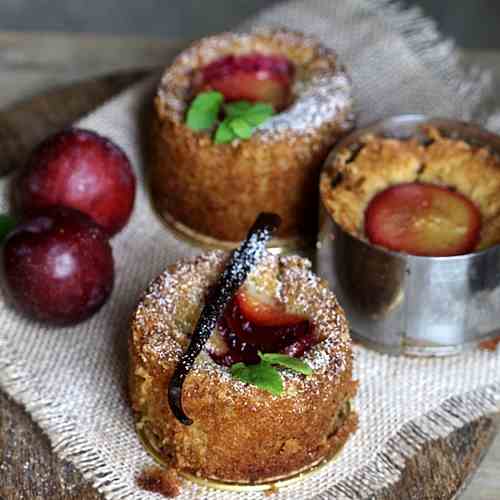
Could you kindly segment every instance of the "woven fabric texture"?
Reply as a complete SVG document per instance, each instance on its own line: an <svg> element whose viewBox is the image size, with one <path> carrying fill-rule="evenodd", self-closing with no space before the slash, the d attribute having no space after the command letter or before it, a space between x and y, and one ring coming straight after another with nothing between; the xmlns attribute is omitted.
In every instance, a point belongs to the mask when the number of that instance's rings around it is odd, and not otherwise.
<svg viewBox="0 0 500 500"><path fill-rule="evenodd" d="M53 329L22 318L2 300L0 304L0 385L27 409L49 436L56 452L73 462L108 499L147 499L159 496L138 490L134 478L151 460L141 446L136 436L126 394L127 344L129 318L143 289L167 265L179 258L197 254L200 250L176 239L164 226L152 210L145 185L144 110L150 103L157 78L152 78L133 87L77 124L113 138L126 152L135 167L139 182L135 209L128 227L112 240L116 265L116 285L111 299L103 309L89 321L72 328ZM500 353L478 351L447 359L414 359L389 357L355 347L356 375L362 383L355 404L360 416L360 426L337 460L300 483L273 495L275 500L319 498L351 499L368 498L379 489L398 479L406 457L411 456L426 440L445 435L469 421L497 408L500 397ZM380 0L352 0L346 1L309 0L279 5L249 21L249 25L277 24L316 34L327 44L335 48L350 70L353 79L360 123L400 112L419 112L466 118L474 117L486 89L483 78L476 76L472 82L460 70L452 44L440 38L432 23L417 11L404 11L392 3ZM262 499L262 493L229 493L208 489L184 482L180 499Z"/></svg>

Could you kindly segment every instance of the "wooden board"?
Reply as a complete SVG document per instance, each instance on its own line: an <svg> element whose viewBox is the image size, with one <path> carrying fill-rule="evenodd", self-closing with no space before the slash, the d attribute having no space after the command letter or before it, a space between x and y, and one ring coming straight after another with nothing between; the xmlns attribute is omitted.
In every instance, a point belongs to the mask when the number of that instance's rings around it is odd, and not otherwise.
<svg viewBox="0 0 500 500"><path fill-rule="evenodd" d="M22 408L0 391L0 500L38 499L65 500L93 500L102 498L72 465L57 458L51 451L48 439L32 421ZM142 70L108 76L65 87L44 95L36 97L0 113L0 173L4 174L17 168L23 164L29 151L44 137L54 131L69 124L145 74ZM428 499L454 499L467 484L490 445L500 426L500 415L481 418L454 432L446 438L429 442L413 459L408 460L399 481L376 496L375 500Z"/></svg>
<svg viewBox="0 0 500 500"><path fill-rule="evenodd" d="M98 78L57 89L51 92L28 100L0 113L0 175L4 175L23 164L32 148L48 135L71 124L80 117L91 111L117 93L147 74L145 70L139 70L134 72L126 72Z"/></svg>

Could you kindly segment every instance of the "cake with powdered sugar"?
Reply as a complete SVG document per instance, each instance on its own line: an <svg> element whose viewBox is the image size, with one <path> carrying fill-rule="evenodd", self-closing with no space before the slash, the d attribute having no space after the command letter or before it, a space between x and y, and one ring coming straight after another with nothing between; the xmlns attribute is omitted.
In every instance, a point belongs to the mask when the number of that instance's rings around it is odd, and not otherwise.
<svg viewBox="0 0 500 500"><path fill-rule="evenodd" d="M162 215L184 233L200 241L220 246L241 240L258 212L268 211L278 213L284 221L277 236L292 241L302 241L314 232L317 217L319 169L332 145L354 125L350 79L334 51L321 45L315 38L294 32L263 29L249 34L225 33L202 39L181 53L163 75L155 99L155 110L152 129L151 182L154 198ZM189 110L199 94L210 91L220 92L224 101L216 118L204 127L198 123L189 127ZM244 120L229 120L243 100L245 111L252 104L272 106L272 115L265 120L257 113L243 116Z"/></svg>
<svg viewBox="0 0 500 500"><path fill-rule="evenodd" d="M214 251L173 265L154 280L141 299L133 317L130 344L130 393L139 432L163 460L179 472L201 478L239 484L258 484L289 477L307 469L333 456L356 428L357 418L350 405L358 384L352 377L352 348L347 320L334 295L323 281L312 272L308 261L298 257L283 257L267 254L249 275L234 297L185 379L183 391L183 406L193 423L187 426L175 418L168 401L169 383L187 347L203 306L210 297L210 291L226 265L229 253ZM262 374L271 371L274 384ZM240 376L245 369L255 377Z"/></svg>

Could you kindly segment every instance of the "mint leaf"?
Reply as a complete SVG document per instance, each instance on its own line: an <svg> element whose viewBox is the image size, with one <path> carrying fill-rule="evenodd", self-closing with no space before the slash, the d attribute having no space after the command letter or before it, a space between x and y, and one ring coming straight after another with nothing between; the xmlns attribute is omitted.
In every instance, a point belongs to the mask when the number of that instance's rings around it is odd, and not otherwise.
<svg viewBox="0 0 500 500"><path fill-rule="evenodd" d="M229 125L230 119L226 118L219 126L216 131L214 139L215 144L220 144L229 143L237 137Z"/></svg>
<svg viewBox="0 0 500 500"><path fill-rule="evenodd" d="M262 102L252 103L248 101L236 101L238 102L229 103L224 106L224 110L227 116L233 118L241 118L254 127L259 125L262 123L274 114L274 110L272 106Z"/></svg>
<svg viewBox="0 0 500 500"><path fill-rule="evenodd" d="M258 126L264 122L274 114L274 110L272 106L264 103L256 103L250 108L241 116L249 123L254 126Z"/></svg>
<svg viewBox="0 0 500 500"><path fill-rule="evenodd" d="M202 130L211 128L215 124L224 98L220 92L214 91L209 91L198 94L192 102L187 112L186 123L188 127L194 130Z"/></svg>
<svg viewBox="0 0 500 500"><path fill-rule="evenodd" d="M17 224L17 223L16 219L11 216L7 214L0 214L0 242L2 242L8 234Z"/></svg>
<svg viewBox="0 0 500 500"><path fill-rule="evenodd" d="M305 362L301 360L284 354L274 353L263 353L265 354L259 352L259 356L263 362L267 363L271 365L278 365L306 375L311 375L313 372L312 368Z"/></svg>
<svg viewBox="0 0 500 500"><path fill-rule="evenodd" d="M274 395L280 395L283 391L283 383L279 372L268 363L262 361L258 364L250 365L246 365L243 363L237 363L232 366L231 371L232 376L237 379L255 386L267 391Z"/></svg>
<svg viewBox="0 0 500 500"><path fill-rule="evenodd" d="M235 102L228 103L224 105L224 109L226 116L231 117L237 117L242 115L254 106L250 101L237 101Z"/></svg>
<svg viewBox="0 0 500 500"><path fill-rule="evenodd" d="M211 111L214 107L219 109L225 99L222 93L217 91L206 91L198 94L192 102L190 106L200 110Z"/></svg>
<svg viewBox="0 0 500 500"><path fill-rule="evenodd" d="M224 104L225 119L217 128L213 141L217 144L229 143L236 138L245 139L249 139L252 135L255 128L274 114L274 110L272 106L262 102L253 103L243 100ZM201 130L210 129L217 121L224 98L220 92L214 91L209 91L198 94L191 104L188 110L186 120L187 126L194 130Z"/></svg>
<svg viewBox="0 0 500 500"><path fill-rule="evenodd" d="M253 133L254 127L250 124L243 118L238 117L236 118L232 118L229 122L229 126L236 136L242 139L249 139Z"/></svg>
<svg viewBox="0 0 500 500"><path fill-rule="evenodd" d="M250 112L265 112L270 114L274 114L274 110L273 106L267 103L263 102L255 102L251 108Z"/></svg>

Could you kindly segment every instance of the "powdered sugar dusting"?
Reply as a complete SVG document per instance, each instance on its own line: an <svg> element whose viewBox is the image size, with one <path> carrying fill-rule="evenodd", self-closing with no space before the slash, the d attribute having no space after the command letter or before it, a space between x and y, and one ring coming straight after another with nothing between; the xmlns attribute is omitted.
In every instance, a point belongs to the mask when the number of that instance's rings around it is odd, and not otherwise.
<svg viewBox="0 0 500 500"><path fill-rule="evenodd" d="M318 75L307 81L296 81L294 85L294 93L297 97L294 103L286 112L277 114L256 129L263 134L280 135L291 131L303 134L319 129L326 123L334 120L341 114L351 107L352 97L350 81L345 73L339 73L334 75Z"/></svg>

